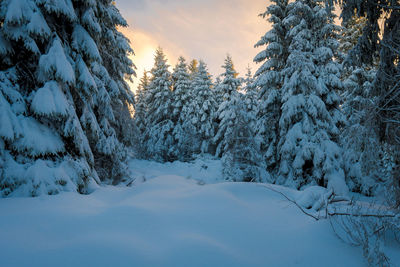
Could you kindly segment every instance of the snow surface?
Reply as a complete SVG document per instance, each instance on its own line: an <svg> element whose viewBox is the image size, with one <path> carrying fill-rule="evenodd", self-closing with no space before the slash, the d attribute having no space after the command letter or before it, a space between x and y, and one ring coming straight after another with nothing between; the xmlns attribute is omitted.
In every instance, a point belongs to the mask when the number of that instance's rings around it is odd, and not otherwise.
<svg viewBox="0 0 400 267"><path fill-rule="evenodd" d="M195 161L186 163L178 161L173 162L161 163L150 161L134 159L130 161L130 167L132 175L135 179L135 184L160 176L167 175L175 175L197 180L200 184L207 183L207 184L221 182L222 166L221 160L216 160L211 157L204 156L197 159Z"/></svg>
<svg viewBox="0 0 400 267"><path fill-rule="evenodd" d="M203 183L213 182L219 168L218 161L198 160L192 164L176 163L164 164L135 160L130 165L136 175L144 174L147 182L137 183L131 187L103 187L90 195L80 195L73 193L63 193L59 195L34 198L18 198L0 199L0 266L7 266L365 266L361 249L352 247L339 240L334 234L327 220L316 221L304 214L279 194L257 183ZM273 186L274 190L281 190L292 196L300 193L283 187Z"/></svg>

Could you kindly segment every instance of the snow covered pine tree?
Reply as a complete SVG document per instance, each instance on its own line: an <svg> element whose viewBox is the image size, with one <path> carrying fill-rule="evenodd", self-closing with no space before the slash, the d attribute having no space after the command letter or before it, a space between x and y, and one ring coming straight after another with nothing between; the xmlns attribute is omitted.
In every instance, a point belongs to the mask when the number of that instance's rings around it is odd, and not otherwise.
<svg viewBox="0 0 400 267"><path fill-rule="evenodd" d="M263 19L268 16L268 20L272 25L272 29L267 32L257 43L254 47L260 47L267 46L254 58L254 62L262 64L255 74L254 86L258 89L260 103L257 114L257 122L255 126L259 145L265 163L269 172L275 177L277 170L278 158L279 158L277 149L279 137L279 119L281 115L281 91L284 75L282 71L285 66L288 56L289 43L290 38L287 34L288 29L283 20L287 17L287 10L288 0L273 0L264 13L260 14Z"/></svg>
<svg viewBox="0 0 400 267"><path fill-rule="evenodd" d="M222 75L224 78L222 82L218 85L220 94L222 98L222 102L217 112L217 116L219 120L218 130L214 138L214 141L216 145L216 156L222 157L232 136L232 132L234 124L235 114L232 104L236 103L236 98L238 98L238 91L242 81L238 77L237 79L238 73L235 71L233 63L232 58L228 55L222 67L226 70Z"/></svg>
<svg viewBox="0 0 400 267"><path fill-rule="evenodd" d="M259 106L260 100L259 102L258 96L259 92L257 87L254 82L254 78L251 71L250 66L249 68L248 66L246 75L244 81L245 86L244 89L244 94L241 94L242 98L242 100L244 103L246 111L249 115L249 119L248 124L252 131L256 132L257 119L257 115L259 110Z"/></svg>
<svg viewBox="0 0 400 267"><path fill-rule="evenodd" d="M125 75L133 74L133 65L127 56L132 51L126 38L116 30L116 26L127 26L125 21L111 1L61 1L5 0L0 2L0 194L4 196L12 195L35 196L41 194L53 194L63 191L77 191L87 194L99 181L119 182L126 174L123 167L125 154L125 147L131 143L127 130L123 130L122 123L130 118L129 107L133 102L133 96L124 79Z"/></svg>
<svg viewBox="0 0 400 267"><path fill-rule="evenodd" d="M280 138L278 145L278 150L280 154L278 183L285 184L297 188L310 184L317 184L333 190L335 194L342 195L347 194L348 189L345 183L345 178L341 158L342 152L337 143L339 128L343 122L343 116L339 109L339 98L336 93L342 86L340 79L340 67L333 59L338 45L336 34L338 26L334 25L332 10L326 7L321 0L298 0L288 5L288 16L283 20L290 30L287 35L290 39L289 54L284 71L285 75L282 91L282 114L279 122Z"/></svg>
<svg viewBox="0 0 400 267"><path fill-rule="evenodd" d="M192 95L191 100L188 104L185 121L183 127L191 133L192 150L194 154L205 153L209 153L213 154L215 152L212 140L215 134L215 127L214 123L215 119L217 106L216 104L214 92L212 88L212 82L210 74L208 72L206 64L201 60L195 73L191 84L192 90Z"/></svg>
<svg viewBox="0 0 400 267"><path fill-rule="evenodd" d="M373 84L377 70L378 54L371 63L362 63L358 66L353 66L351 62L353 62L356 55L353 50L363 33L363 29L366 25L366 17L359 18L355 16L349 20L344 22L340 38L340 43L339 50L342 54L341 59L344 69L342 70L343 90L342 99L343 103L341 107L346 118L346 124L343 129L340 140L344 151L343 155L346 177L346 181L351 191L362 193L366 195L371 195L377 193L377 190L382 189L383 181L389 180L389 174L384 166L384 145L380 143L378 132L378 118L376 108L379 99L373 95Z"/></svg>
<svg viewBox="0 0 400 267"><path fill-rule="evenodd" d="M144 137L147 126L147 106L146 99L149 85L150 81L148 76L148 72L145 70L141 79L140 78L140 83L136 91L135 98L135 104L134 123L136 131L135 141L135 145L134 145L138 158L145 158L146 154L146 148L144 142Z"/></svg>
<svg viewBox="0 0 400 267"><path fill-rule="evenodd" d="M158 48L156 52L154 66L151 72L150 82L146 96L147 114L147 125L144 142L147 150L147 156L148 158L162 162L175 160L172 148L174 141L173 131L174 127L172 112L173 107L172 96L172 85L171 74L168 69L169 66L164 53L161 48Z"/></svg>
<svg viewBox="0 0 400 267"><path fill-rule="evenodd" d="M400 0L382 0L377 5L374 1L360 0L340 0L343 6L342 15L344 22L348 21L355 15L359 17L366 17L367 21L363 31L362 37L358 40L357 44L351 52L352 65L360 66L363 63L368 64L372 64L374 60L374 56L379 52L379 64L373 85L372 94L379 100L377 106L377 112L379 117L378 124L378 131L381 142L392 147L387 152L394 166L392 173L392 196L395 207L400 207L400 105L400 87L397 85L400 77L400 51L398 48L400 45ZM380 23L384 25L383 32L380 27ZM379 37L379 33L383 33L381 41Z"/></svg>
<svg viewBox="0 0 400 267"><path fill-rule="evenodd" d="M190 129L188 127L184 127L185 121L187 118L188 106L192 96L191 93L191 85L190 76L188 71L188 67L186 61L183 57L179 57L178 62L172 74L173 86L173 94L172 92L173 100L173 111L172 115L173 115L174 128L173 133L175 140L172 149L172 154L178 159L182 161L188 161L192 158L193 154L193 140L190 139L195 133Z"/></svg>
<svg viewBox="0 0 400 267"><path fill-rule="evenodd" d="M217 112L220 122L216 136L214 137L214 141L217 145L216 150L216 156L222 157L223 167L223 175L226 180L239 181L259 181L260 175L258 165L260 161L258 150L255 141L253 129L248 124L252 119L250 118L252 114L247 112L243 99L240 95L239 90L241 84L241 80L235 70L231 57L229 55L225 60L223 67L225 71L223 74L224 79L219 86L222 93L224 91L223 101Z"/></svg>

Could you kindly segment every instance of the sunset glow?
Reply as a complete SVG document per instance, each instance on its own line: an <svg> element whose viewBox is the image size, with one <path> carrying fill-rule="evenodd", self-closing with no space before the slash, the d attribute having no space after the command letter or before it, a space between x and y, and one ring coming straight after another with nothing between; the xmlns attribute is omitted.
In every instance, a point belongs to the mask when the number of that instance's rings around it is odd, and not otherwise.
<svg viewBox="0 0 400 267"><path fill-rule="evenodd" d="M221 66L227 53L231 54L238 72L244 74L248 65L255 71L257 66L251 61L260 49L254 49L254 45L270 26L267 21L257 16L265 10L268 2L261 0L248 1L242 0L223 0L213 1L209 0L203 1L196 0L186 1L173 0L169 1L158 1L142 0L138 1L120 0L115 2L124 17L128 21L129 27L121 30L131 41L135 54L132 59L137 68L137 76L131 86L134 91L137 87L138 81L143 74L144 69L148 70L152 68L154 52L158 46L162 47L167 56L169 65L174 66L179 56L184 56L188 61L192 59L201 59L206 62L213 77L222 73Z"/></svg>

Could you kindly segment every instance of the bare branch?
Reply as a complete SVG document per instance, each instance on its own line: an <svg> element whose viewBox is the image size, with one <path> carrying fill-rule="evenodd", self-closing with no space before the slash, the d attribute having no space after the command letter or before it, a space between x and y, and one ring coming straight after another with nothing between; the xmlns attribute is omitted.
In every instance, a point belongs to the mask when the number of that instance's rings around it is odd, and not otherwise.
<svg viewBox="0 0 400 267"><path fill-rule="evenodd" d="M367 217L384 218L394 218L397 216L394 214L356 214L344 212L328 212L328 215L331 216L345 216L362 217Z"/></svg>
<svg viewBox="0 0 400 267"><path fill-rule="evenodd" d="M267 188L268 189L281 195L285 198L290 202L291 202L297 206L304 214L310 217L311 217L317 221L320 219L320 218L311 214L307 212L297 203L293 200L291 199L283 193L277 190L273 189L273 188L266 185L262 185L262 186Z"/></svg>

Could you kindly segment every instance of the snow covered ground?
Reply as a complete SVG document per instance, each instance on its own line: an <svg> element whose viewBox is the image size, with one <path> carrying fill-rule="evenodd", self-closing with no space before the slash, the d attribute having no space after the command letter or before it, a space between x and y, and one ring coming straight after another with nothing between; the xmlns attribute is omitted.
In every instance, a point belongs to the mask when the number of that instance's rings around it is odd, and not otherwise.
<svg viewBox="0 0 400 267"><path fill-rule="evenodd" d="M177 161L175 162L161 163L150 161L133 159L130 162L129 166L132 172L133 177L135 177L135 184L139 184L144 181L160 176L167 175L175 175L196 180L201 184L206 183L208 184L221 182L222 178L222 167L221 160L217 160L210 156L199 157L199 158L192 162L186 163Z"/></svg>
<svg viewBox="0 0 400 267"><path fill-rule="evenodd" d="M307 216L280 195L259 184L241 183L210 183L218 179L218 161L207 160L204 165L200 160L192 164L174 163L164 165L137 160L130 162L136 175L146 177L146 182L138 183L131 187L102 187L89 196L71 193L33 198L13 198L0 200L0 266L365 266L361 250L341 242L334 234L327 220L316 221ZM274 187L290 193L288 188Z"/></svg>

